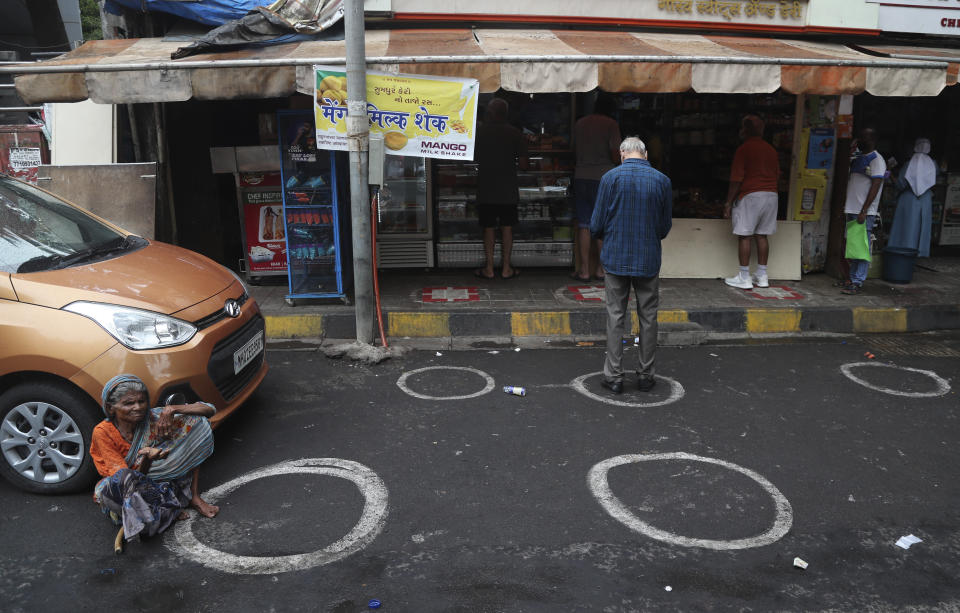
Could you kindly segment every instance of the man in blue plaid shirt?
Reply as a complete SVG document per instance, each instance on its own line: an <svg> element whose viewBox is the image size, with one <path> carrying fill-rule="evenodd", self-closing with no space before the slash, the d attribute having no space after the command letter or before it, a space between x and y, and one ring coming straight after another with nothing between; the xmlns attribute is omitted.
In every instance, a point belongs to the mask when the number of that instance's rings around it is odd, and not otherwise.
<svg viewBox="0 0 960 613"><path fill-rule="evenodd" d="M624 326L631 285L636 295L640 332L638 379L638 390L648 391L654 387L654 364L658 330L657 315L659 300L659 273L661 265L661 242L672 228L672 187L671 180L648 164L646 146L638 137L627 137L620 145L621 165L605 173L601 180L590 228L592 236L603 241L601 263L606 273L605 294L607 313L607 347L603 384L616 394L622 393L624 372L622 365Z"/></svg>

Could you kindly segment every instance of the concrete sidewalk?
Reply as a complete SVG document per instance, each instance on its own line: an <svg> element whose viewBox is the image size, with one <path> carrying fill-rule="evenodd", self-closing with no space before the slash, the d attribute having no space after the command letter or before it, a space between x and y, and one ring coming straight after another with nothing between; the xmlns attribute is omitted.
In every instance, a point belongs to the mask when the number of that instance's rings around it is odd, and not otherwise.
<svg viewBox="0 0 960 613"><path fill-rule="evenodd" d="M833 285L834 279L822 273L808 274L800 281L771 281L771 288L745 291L728 287L721 280L665 279L661 281L660 323L662 344L693 344L715 335L894 332L960 328L960 258L918 259L911 284L892 284L879 279L868 279L860 296L845 296ZM381 270L381 297L387 335L392 341L405 338L436 339L456 346L458 340L512 343L528 337L591 342L606 336L602 281L584 283L570 279L567 272L554 269L524 269L518 279L485 280L474 277L471 269L433 271ZM318 338L355 339L354 308L339 302L300 300L292 307L285 302L286 284L250 287L265 316L268 339ZM636 314L633 310L632 332L636 332Z"/></svg>

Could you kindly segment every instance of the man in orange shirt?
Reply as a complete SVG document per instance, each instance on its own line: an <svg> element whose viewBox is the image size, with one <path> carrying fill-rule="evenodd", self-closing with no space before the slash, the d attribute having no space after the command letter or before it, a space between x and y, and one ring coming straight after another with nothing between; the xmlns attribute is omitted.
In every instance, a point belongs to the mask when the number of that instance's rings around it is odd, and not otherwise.
<svg viewBox="0 0 960 613"><path fill-rule="evenodd" d="M730 173L730 183L724 213L724 218L732 218L733 232L738 238L739 273L733 277L724 279L727 285L746 290L752 289L756 280L757 287L769 287L767 265L769 253L768 235L775 233L777 224L778 202L777 188L779 173L778 153L771 145L762 139L764 124L759 116L751 114L744 117L740 134L744 141L735 152ZM757 240L757 273L751 278L749 267L752 240Z"/></svg>

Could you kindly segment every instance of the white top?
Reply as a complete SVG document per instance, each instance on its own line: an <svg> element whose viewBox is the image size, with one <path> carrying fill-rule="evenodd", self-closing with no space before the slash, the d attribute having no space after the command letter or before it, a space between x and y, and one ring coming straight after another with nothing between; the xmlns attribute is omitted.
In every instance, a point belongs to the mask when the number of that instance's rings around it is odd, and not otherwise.
<svg viewBox="0 0 960 613"><path fill-rule="evenodd" d="M876 150L869 153L858 155L851 164L850 174L847 189L845 208L845 213L854 214L859 214L868 195L873 179L878 178L882 179L886 176L887 167L883 158ZM866 214L876 216L883 187L882 183Z"/></svg>
<svg viewBox="0 0 960 613"><path fill-rule="evenodd" d="M929 155L930 149L930 141L924 137L916 140L913 155L904 169L904 178L913 192L918 198L935 185L937 168L935 163Z"/></svg>

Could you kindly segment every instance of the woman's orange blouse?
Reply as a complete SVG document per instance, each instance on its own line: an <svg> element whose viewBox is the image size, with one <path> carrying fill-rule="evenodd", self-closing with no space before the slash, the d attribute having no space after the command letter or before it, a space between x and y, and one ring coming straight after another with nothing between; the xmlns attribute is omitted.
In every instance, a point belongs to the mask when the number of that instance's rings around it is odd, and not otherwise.
<svg viewBox="0 0 960 613"><path fill-rule="evenodd" d="M94 427L91 441L90 454L94 462L95 468L102 477L111 477L117 470L128 468L125 458L131 447L131 443L125 440L112 422L105 420Z"/></svg>

